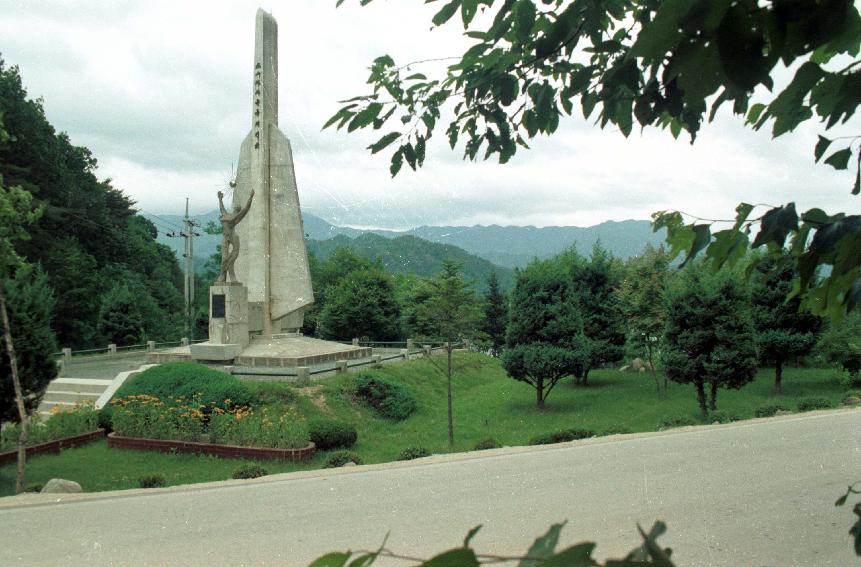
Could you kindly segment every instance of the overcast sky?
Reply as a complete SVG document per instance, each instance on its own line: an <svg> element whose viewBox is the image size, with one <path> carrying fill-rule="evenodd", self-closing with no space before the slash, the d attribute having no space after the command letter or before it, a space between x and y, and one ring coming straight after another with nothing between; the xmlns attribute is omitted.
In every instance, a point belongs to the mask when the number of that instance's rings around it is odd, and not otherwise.
<svg viewBox="0 0 861 567"><path fill-rule="evenodd" d="M284 0L263 5L279 22L280 128L292 141L302 207L338 224L404 229L422 224L590 225L607 220L646 219L656 210L677 209L706 218L731 217L738 202L780 204L795 200L801 209L816 205L830 211L859 211L859 200L848 195L853 175L813 163L812 152L818 130L815 124L773 141L767 131L754 132L728 113L703 129L695 145L656 129L626 139L617 132L601 130L579 117L565 119L554 136L533 141L531 151L522 151L508 164L462 162L462 147L449 151L442 129L429 146L425 166L416 173L406 168L395 180L389 179L387 155L370 155L364 148L379 135L321 131L322 124L340 107L336 101L366 92L367 67L374 57L389 52L398 63L462 53L466 41L458 24L428 31L436 5L425 6L420 0L377 0L363 9L353 0L335 10L335 0ZM42 97L48 118L58 130L68 132L74 144L90 147L99 161L99 178L112 178L145 212L180 213L188 196L194 213L206 212L217 207L216 191L226 186L251 123L255 2L109 1L0 1L0 53L8 65L18 65L30 97Z"/></svg>

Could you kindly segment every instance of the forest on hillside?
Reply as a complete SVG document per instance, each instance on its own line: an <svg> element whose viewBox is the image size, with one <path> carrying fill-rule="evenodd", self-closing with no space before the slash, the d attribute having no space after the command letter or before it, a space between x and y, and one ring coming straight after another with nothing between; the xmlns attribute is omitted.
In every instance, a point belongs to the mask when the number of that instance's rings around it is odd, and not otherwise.
<svg viewBox="0 0 861 567"><path fill-rule="evenodd" d="M88 148L74 145L65 133L58 133L46 118L42 100L29 99L17 66L7 66L0 58L0 125L6 133L0 140L0 178L6 187L20 187L31 194L33 205L41 210L41 217L28 227L29 239L17 243L16 251L37 273L44 272L55 304L51 319L58 346L81 349L113 342L121 345L139 343L147 339L163 341L178 338L182 328L182 276L173 251L155 241L156 227L136 212L133 201L108 179L97 179L97 161Z"/></svg>

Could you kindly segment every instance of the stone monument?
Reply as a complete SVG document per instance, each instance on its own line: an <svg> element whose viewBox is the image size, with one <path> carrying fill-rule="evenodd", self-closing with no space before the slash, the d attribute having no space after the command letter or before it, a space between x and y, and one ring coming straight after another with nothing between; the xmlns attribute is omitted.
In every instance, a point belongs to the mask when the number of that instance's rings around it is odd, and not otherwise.
<svg viewBox="0 0 861 567"><path fill-rule="evenodd" d="M188 347L154 354L151 359L156 362L190 358L206 361L232 361L244 365L285 366L302 365L369 356L371 349L302 337L299 332L303 323L304 309L314 302L291 146L287 137L278 129L278 75L277 24L273 16L261 9L257 11L253 73L251 129L241 145L236 181L232 183L232 213L223 204L224 193L218 193L223 231L221 272L210 292L209 341Z"/></svg>

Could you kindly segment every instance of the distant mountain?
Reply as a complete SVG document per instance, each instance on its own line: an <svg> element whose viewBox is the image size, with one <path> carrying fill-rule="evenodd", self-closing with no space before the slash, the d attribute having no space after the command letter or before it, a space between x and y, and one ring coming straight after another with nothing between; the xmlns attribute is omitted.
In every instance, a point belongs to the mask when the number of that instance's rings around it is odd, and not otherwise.
<svg viewBox="0 0 861 567"><path fill-rule="evenodd" d="M509 268L501 267L452 245L435 243L410 235L406 235L389 238L370 233L365 233L353 238L341 234L326 240L306 239L308 250L320 259L324 259L338 247L350 247L361 256L372 259L379 258L386 270L392 273L413 273L420 276L433 276L440 272L444 260L451 259L461 263L464 276L475 283L477 288L484 289L491 272L496 274L502 288L510 288L513 282L513 271Z"/></svg>
<svg viewBox="0 0 861 567"><path fill-rule="evenodd" d="M402 232L378 229L366 230L334 225L311 213L303 212L303 217L306 239L323 242L341 236L354 240L365 234L372 234L390 239L397 239L408 236L439 244L450 245L502 267L510 268L526 266L533 258L548 258L574 245L582 255L589 255L595 242L599 242L616 256L625 259L640 253L647 244L658 245L664 241L665 230L653 234L649 220L608 221L591 227L561 227L475 226L424 226ZM210 213L195 216L201 236L195 238L195 265L199 266L210 255L215 252L220 237L205 234L202 229L208 222L218 220L217 210ZM177 230L182 223L182 215L145 215L159 227L159 241L171 246L181 258L184 245L181 238L168 238L164 234L169 226ZM405 248L397 247L400 254L405 253ZM373 245L382 250L382 243Z"/></svg>

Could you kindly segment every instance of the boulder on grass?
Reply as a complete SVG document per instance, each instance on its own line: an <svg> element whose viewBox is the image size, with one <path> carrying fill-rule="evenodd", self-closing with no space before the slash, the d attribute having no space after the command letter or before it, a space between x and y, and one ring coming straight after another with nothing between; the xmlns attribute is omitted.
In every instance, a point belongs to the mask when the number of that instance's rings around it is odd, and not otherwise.
<svg viewBox="0 0 861 567"><path fill-rule="evenodd" d="M76 482L68 480L55 478L48 481L41 490L41 493L82 493L82 488L80 484Z"/></svg>

